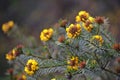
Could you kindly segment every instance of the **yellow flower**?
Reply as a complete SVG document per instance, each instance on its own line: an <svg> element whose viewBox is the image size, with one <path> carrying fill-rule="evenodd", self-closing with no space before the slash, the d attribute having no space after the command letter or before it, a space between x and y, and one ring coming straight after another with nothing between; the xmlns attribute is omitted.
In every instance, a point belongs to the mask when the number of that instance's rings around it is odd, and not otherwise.
<svg viewBox="0 0 120 80"><path fill-rule="evenodd" d="M57 80L54 78L50 79L53 80Z"/></svg>
<svg viewBox="0 0 120 80"><path fill-rule="evenodd" d="M97 63L96 60L92 60L91 62L92 64L96 64Z"/></svg>
<svg viewBox="0 0 120 80"><path fill-rule="evenodd" d="M76 22L81 22L79 21L85 22L89 17L89 13L85 11L80 11L76 17Z"/></svg>
<svg viewBox="0 0 120 80"><path fill-rule="evenodd" d="M9 22L3 24L2 26L2 30L5 34L6 33L11 29L14 27L14 22L13 21L9 21Z"/></svg>
<svg viewBox="0 0 120 80"><path fill-rule="evenodd" d="M22 79L24 80L28 80L27 79L25 75L22 75Z"/></svg>
<svg viewBox="0 0 120 80"><path fill-rule="evenodd" d="M47 29L45 29L41 32L40 37L41 40L44 41L48 41L51 37L53 34L53 29L51 28Z"/></svg>
<svg viewBox="0 0 120 80"><path fill-rule="evenodd" d="M93 28L93 26L90 21L85 21L87 22L83 23L83 28L89 32L91 32L91 31Z"/></svg>
<svg viewBox="0 0 120 80"><path fill-rule="evenodd" d="M10 61L16 58L15 57L15 56L12 55L12 53L8 53L7 55L6 53L6 59Z"/></svg>
<svg viewBox="0 0 120 80"><path fill-rule="evenodd" d="M74 24L76 25L72 24L67 28L66 27L67 36L70 38L74 38L80 35L81 29L80 24Z"/></svg>
<svg viewBox="0 0 120 80"><path fill-rule="evenodd" d="M88 19L88 21L92 22L91 23L95 22L95 18L94 18L90 16Z"/></svg>
<svg viewBox="0 0 120 80"><path fill-rule="evenodd" d="M75 18L76 22L80 22L81 20L80 16L76 16Z"/></svg>
<svg viewBox="0 0 120 80"><path fill-rule="evenodd" d="M66 67L70 70L78 70L78 65L79 67L78 61L78 57L71 56L73 57L71 59L67 61L68 66Z"/></svg>
<svg viewBox="0 0 120 80"><path fill-rule="evenodd" d="M14 48L7 54L6 55L6 59L10 61L14 59L21 54L22 54L22 50L23 46L22 45L18 45L18 46Z"/></svg>
<svg viewBox="0 0 120 80"><path fill-rule="evenodd" d="M33 75L34 74L37 69L38 71L39 66L38 68L38 62L37 61L33 59L29 59L27 62L27 63L24 70L28 75Z"/></svg>
<svg viewBox="0 0 120 80"><path fill-rule="evenodd" d="M94 35L92 38L92 40L95 40L99 41L100 47L102 45L104 41L102 37L103 36L98 35Z"/></svg>
<svg viewBox="0 0 120 80"><path fill-rule="evenodd" d="M23 74L19 76L17 80L27 80L27 77Z"/></svg>

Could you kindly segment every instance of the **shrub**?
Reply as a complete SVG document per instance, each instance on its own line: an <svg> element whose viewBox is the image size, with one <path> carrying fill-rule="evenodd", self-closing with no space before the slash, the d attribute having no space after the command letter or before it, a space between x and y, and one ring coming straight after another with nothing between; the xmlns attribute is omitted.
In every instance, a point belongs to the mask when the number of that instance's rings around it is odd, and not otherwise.
<svg viewBox="0 0 120 80"><path fill-rule="evenodd" d="M10 22L3 24L2 28L3 32L14 38L20 40L21 44L23 45L19 45L11 50L10 52L6 54L6 59L14 65L12 75L10 76L13 76L12 79L23 80L27 80L25 79L32 80L62 80L98 80L98 78L102 80L108 80L110 76L111 80L119 78L120 68L120 59L119 55L120 51L120 44L115 42L114 38L111 35L107 29L109 25L108 24L108 19L107 19L103 17L92 17L88 12L84 11L80 11L76 17L75 18L76 22L72 24L68 22L65 18L65 20L60 20L56 27L54 24L54 26L47 29L43 29L40 34L40 40L44 43L37 46L36 45L34 39L35 38L29 38L22 34L20 32L17 26L14 22L10 26ZM18 78L13 77L17 74L20 74L21 72L22 76Z"/></svg>

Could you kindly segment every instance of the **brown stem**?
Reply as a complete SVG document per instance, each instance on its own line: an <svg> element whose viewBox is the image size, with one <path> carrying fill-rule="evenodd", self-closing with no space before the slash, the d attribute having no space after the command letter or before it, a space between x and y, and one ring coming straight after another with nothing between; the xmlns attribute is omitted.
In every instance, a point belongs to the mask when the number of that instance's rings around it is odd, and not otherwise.
<svg viewBox="0 0 120 80"><path fill-rule="evenodd" d="M103 67L101 67L101 69L108 72L113 74L117 76L120 76L120 75L110 70Z"/></svg>
<svg viewBox="0 0 120 80"><path fill-rule="evenodd" d="M13 80L13 74L14 73L10 74L10 80Z"/></svg>

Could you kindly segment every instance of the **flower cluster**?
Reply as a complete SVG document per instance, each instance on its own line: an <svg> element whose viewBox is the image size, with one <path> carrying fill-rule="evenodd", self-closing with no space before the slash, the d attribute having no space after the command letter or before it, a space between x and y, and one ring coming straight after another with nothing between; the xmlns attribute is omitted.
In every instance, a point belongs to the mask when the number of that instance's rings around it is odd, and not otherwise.
<svg viewBox="0 0 120 80"><path fill-rule="evenodd" d="M120 52L120 43L113 44L114 42L109 36L109 34L107 34L107 30L103 30L101 29L105 29L105 25L107 25L107 20L102 17L97 17L95 18L91 16L88 12L84 11L80 11L76 17L76 22L72 24L68 24L70 23L65 19L60 21L60 22L53 26L53 28L43 29L40 33L39 37L42 42L43 40L43 42L42 46L36 47L36 42L34 47L32 47L33 49L28 48L24 48L20 45L15 48L7 54L6 55L6 59L10 60L9 61L13 60L17 62L24 66L24 71L26 75L31 77L32 78L43 80L40 76L52 73L58 73L58 74L62 72L62 76L61 74L59 78L57 75L52 74L53 79L49 78L49 79L53 80L58 80L56 79L60 78L60 80L64 80L68 79L70 80L74 79L74 76L76 76L81 73L87 75L85 74L89 75L89 72L95 73L93 72L97 71L104 70L115 74L120 73L120 68L116 67L116 73L113 72L108 70L109 63L107 62L111 59L112 61L112 55L116 58L119 56L115 56ZM6 26L8 26L15 25L11 22L8 23L3 26L3 32L7 32L10 30L5 27ZM25 80L27 79L25 75L23 75L18 78L18 80ZM116 63L120 63L120 58L119 58L115 60L118 62ZM9 74L13 74L13 70L9 70ZM31 42L30 40L31 45L34 45L34 43L32 39ZM25 38L26 42L30 41ZM17 56L19 57L16 59L18 60L14 60ZM18 28L16 28L12 31L14 31ZM43 78L47 80L48 80L48 78ZM19 56L22 52L23 54ZM64 74L66 76L63 76L63 72ZM116 53L115 55L113 54Z"/></svg>
<svg viewBox="0 0 120 80"><path fill-rule="evenodd" d="M78 70L79 68L83 69L86 65L86 62L84 61L80 61L80 63L78 57L72 56L70 60L67 61L68 66L67 67L68 70Z"/></svg>
<svg viewBox="0 0 120 80"><path fill-rule="evenodd" d="M5 34L6 33L11 29L13 28L15 24L14 23L13 21L8 21L8 22L3 24L2 26L2 30Z"/></svg>
<svg viewBox="0 0 120 80"><path fill-rule="evenodd" d="M48 41L51 37L53 34L53 29L51 28L47 29L45 29L41 32L40 37L41 40L44 41Z"/></svg>
<svg viewBox="0 0 120 80"><path fill-rule="evenodd" d="M92 32L91 31L93 28L92 22L93 24L95 21L93 17L91 17L89 13L85 11L80 11L76 17L76 21L77 23L82 22L84 24L82 24L85 30L87 30L88 32Z"/></svg>
<svg viewBox="0 0 120 80"><path fill-rule="evenodd" d="M7 54L6 55L6 59L10 61L13 60L18 56L23 53L22 51L23 45L18 45L18 46L14 48Z"/></svg>
<svg viewBox="0 0 120 80"><path fill-rule="evenodd" d="M31 76L32 75L34 74L37 69L38 71L39 66L38 68L38 62L37 61L33 59L29 59L27 62L27 63L24 70L27 74Z"/></svg>

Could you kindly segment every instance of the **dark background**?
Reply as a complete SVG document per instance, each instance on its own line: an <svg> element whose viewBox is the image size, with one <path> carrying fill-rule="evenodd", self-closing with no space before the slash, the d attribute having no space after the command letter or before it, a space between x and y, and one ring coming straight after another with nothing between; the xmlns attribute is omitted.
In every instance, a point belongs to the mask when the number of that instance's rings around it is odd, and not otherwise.
<svg viewBox="0 0 120 80"><path fill-rule="evenodd" d="M39 42L39 34L41 30L45 27L48 27L54 24L60 20L58 19L67 19L71 22L73 22L75 21L75 17L80 10L85 10L89 12L92 16L105 16L106 18L108 17L110 22L110 26L109 30L116 39L117 42L120 42L120 26L119 28L120 22L120 0L0 0L0 26L2 26L2 24L10 20L12 20L19 25L19 29L24 32L25 35L33 35ZM9 67L6 60L5 59L5 54L14 47L17 43L15 40L9 37L3 33L1 29L0 30L0 77L5 77L5 72L8 67Z"/></svg>

